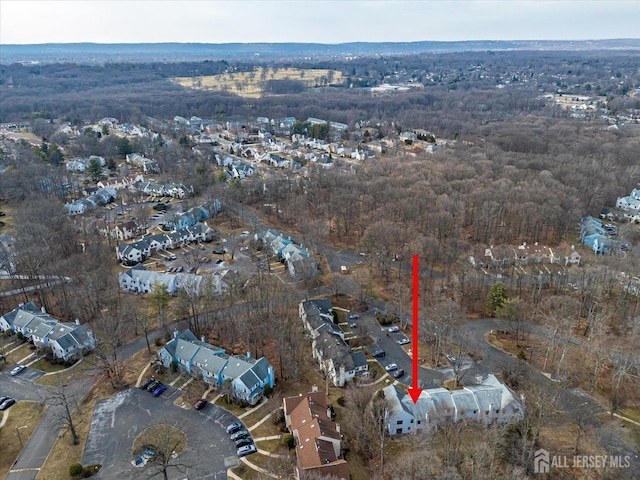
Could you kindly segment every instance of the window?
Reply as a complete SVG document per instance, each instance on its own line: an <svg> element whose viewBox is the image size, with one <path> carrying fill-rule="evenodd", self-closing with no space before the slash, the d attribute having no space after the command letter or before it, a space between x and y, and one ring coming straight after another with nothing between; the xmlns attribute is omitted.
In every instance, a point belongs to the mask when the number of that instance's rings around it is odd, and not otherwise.
<svg viewBox="0 0 640 480"><path fill-rule="evenodd" d="M421 423L421 422L419 419L417 422L417 425L420 425Z"/></svg>
<svg viewBox="0 0 640 480"><path fill-rule="evenodd" d="M402 420L398 420L397 423L397 425L402 425L403 423L403 421Z"/></svg>

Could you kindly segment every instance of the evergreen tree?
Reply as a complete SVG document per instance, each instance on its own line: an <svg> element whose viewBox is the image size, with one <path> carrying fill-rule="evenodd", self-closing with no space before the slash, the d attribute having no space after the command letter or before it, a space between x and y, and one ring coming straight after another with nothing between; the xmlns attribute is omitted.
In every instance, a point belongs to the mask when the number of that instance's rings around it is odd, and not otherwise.
<svg viewBox="0 0 640 480"><path fill-rule="evenodd" d="M486 304L489 315L493 317L498 309L506 302L508 298L505 285L501 282L497 282L490 290L487 297Z"/></svg>

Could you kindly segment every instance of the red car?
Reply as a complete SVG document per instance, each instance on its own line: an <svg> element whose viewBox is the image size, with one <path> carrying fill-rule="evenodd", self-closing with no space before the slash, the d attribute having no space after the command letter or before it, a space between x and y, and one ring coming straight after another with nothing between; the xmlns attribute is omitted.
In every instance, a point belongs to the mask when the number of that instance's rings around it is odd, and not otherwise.
<svg viewBox="0 0 640 480"><path fill-rule="evenodd" d="M208 403L206 399L200 399L195 403L194 408L196 410L200 410Z"/></svg>

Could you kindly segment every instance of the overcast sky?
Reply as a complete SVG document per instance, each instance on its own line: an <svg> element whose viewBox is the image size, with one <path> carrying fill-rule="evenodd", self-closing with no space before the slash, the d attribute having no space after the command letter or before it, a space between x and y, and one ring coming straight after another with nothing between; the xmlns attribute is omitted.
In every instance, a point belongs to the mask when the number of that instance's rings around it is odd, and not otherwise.
<svg viewBox="0 0 640 480"><path fill-rule="evenodd" d="M640 38L640 0L510 0L494 1L472 0L372 0L366 1L344 0L295 0L291 1L253 0L65 0L0 0L0 44L26 44L56 42L138 43L173 42L225 43L230 42L304 42L337 43L356 41L484 40L502 40Z"/></svg>

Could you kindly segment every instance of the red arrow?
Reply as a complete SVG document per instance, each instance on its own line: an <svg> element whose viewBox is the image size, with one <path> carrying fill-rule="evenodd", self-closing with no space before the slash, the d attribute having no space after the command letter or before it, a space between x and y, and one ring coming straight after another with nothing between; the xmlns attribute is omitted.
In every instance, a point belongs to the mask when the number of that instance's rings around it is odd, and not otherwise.
<svg viewBox="0 0 640 480"><path fill-rule="evenodd" d="M412 377L413 375L412 387L408 388L408 392L413 400L414 404L417 403L419 397L423 389L418 388L418 377L419 373L418 362L418 346L419 342L418 325L418 292L419 278L418 255L413 255L413 326L412 330L413 336L412 340L413 366Z"/></svg>

